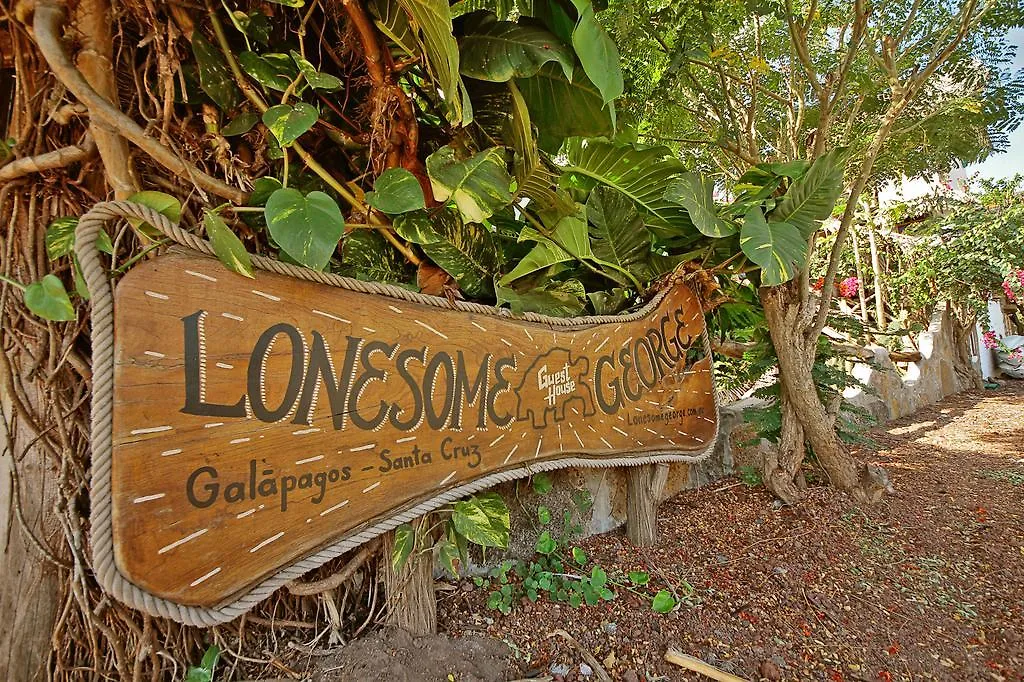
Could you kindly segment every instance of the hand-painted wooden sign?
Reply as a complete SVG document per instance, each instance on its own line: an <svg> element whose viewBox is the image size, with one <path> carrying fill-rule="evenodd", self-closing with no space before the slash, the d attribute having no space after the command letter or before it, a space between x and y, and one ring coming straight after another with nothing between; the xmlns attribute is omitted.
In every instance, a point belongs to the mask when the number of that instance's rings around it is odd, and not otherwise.
<svg viewBox="0 0 1024 682"><path fill-rule="evenodd" d="M259 589L264 594L303 571L428 509L499 481L557 467L696 460L705 455L717 434L717 416L701 306L687 286L676 282L631 319L568 326L451 309L258 272L255 281L234 275L212 259L172 253L133 269L118 285L115 296L113 441L110 480L114 556L118 573L152 597L179 605L214 609Z"/></svg>

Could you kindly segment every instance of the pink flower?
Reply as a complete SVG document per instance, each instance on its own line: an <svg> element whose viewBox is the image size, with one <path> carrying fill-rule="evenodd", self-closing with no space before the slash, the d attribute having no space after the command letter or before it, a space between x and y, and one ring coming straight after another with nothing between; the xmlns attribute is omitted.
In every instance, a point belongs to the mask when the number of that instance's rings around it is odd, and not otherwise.
<svg viewBox="0 0 1024 682"><path fill-rule="evenodd" d="M847 298L852 298L858 294L859 286L859 279L856 277L848 277L840 282L838 287L840 296Z"/></svg>
<svg viewBox="0 0 1024 682"><path fill-rule="evenodd" d="M982 340L983 345L988 349L996 349L999 345L999 336L993 331L990 330L983 333Z"/></svg>

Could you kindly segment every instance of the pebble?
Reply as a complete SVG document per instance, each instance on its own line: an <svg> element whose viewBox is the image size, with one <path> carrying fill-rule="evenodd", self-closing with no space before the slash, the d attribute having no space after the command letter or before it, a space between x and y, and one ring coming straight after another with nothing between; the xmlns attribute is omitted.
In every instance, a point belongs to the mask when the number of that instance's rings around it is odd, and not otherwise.
<svg viewBox="0 0 1024 682"><path fill-rule="evenodd" d="M614 622L607 622L603 624L603 629L606 634L610 635L614 635L617 630L617 624Z"/></svg>
<svg viewBox="0 0 1024 682"><path fill-rule="evenodd" d="M589 677L593 675L593 670L590 666L585 663L580 663L580 673L585 677Z"/></svg>
<svg viewBox="0 0 1024 682"><path fill-rule="evenodd" d="M570 671L570 666L563 664L558 663L554 663L550 666L549 671L552 675L557 676L564 677Z"/></svg>

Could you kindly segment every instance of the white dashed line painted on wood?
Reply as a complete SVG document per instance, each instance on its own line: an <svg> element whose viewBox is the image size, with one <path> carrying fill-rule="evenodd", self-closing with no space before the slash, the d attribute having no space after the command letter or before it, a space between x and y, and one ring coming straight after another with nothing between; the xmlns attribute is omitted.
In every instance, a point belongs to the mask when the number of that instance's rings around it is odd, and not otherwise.
<svg viewBox="0 0 1024 682"><path fill-rule="evenodd" d="M629 437L629 434L624 431L616 426L612 426L613 430L614 430L623 436Z"/></svg>
<svg viewBox="0 0 1024 682"><path fill-rule="evenodd" d="M200 577L190 583L190 587L194 587L198 585L217 574L221 571L221 567L217 567Z"/></svg>
<svg viewBox="0 0 1024 682"><path fill-rule="evenodd" d="M432 332L442 338L448 340L448 336L429 325L417 319L414 319L414 322L427 330Z"/></svg>
<svg viewBox="0 0 1024 682"><path fill-rule="evenodd" d="M501 342L505 344L508 347L513 347L513 344L506 340L507 339L501 338L499 337Z"/></svg>
<svg viewBox="0 0 1024 682"><path fill-rule="evenodd" d="M133 502L135 504L143 503L149 501L160 499L166 496L166 493L160 493L139 497L134 499Z"/></svg>
<svg viewBox="0 0 1024 682"><path fill-rule="evenodd" d="M318 514L322 517L330 513L345 506L350 502L346 499L341 502L330 507L324 510Z"/></svg>
<svg viewBox="0 0 1024 682"><path fill-rule="evenodd" d="M324 459L324 455L318 455L313 457L302 459L295 461L295 465L300 465L309 463L317 461Z"/></svg>
<svg viewBox="0 0 1024 682"><path fill-rule="evenodd" d="M230 364L221 362L217 362L215 365L216 367L224 369L234 369L234 366Z"/></svg>
<svg viewBox="0 0 1024 682"><path fill-rule="evenodd" d="M579 434L574 429L573 433L579 443L581 448L585 448L586 447L581 438Z"/></svg>
<svg viewBox="0 0 1024 682"><path fill-rule="evenodd" d="M243 512L236 515L236 519L241 519L249 516L253 514L257 511L257 507Z"/></svg>
<svg viewBox="0 0 1024 682"><path fill-rule="evenodd" d="M141 435L168 431L173 429L173 427L169 425L165 425L163 426L152 427L137 429L135 429L130 432L131 435Z"/></svg>
<svg viewBox="0 0 1024 682"><path fill-rule="evenodd" d="M604 438L600 436L600 439L605 446L610 449L614 449L612 445Z"/></svg>
<svg viewBox="0 0 1024 682"><path fill-rule="evenodd" d="M144 351L145 355L159 359L165 358L165 354L153 351L146 350L148 351Z"/></svg>
<svg viewBox="0 0 1024 682"><path fill-rule="evenodd" d="M645 430L652 434L657 435L661 435L656 431L654 430L649 428L645 428Z"/></svg>
<svg viewBox="0 0 1024 682"><path fill-rule="evenodd" d="M520 444L516 444L508 454L503 462L503 465L508 463L513 455L517 450Z"/></svg>
<svg viewBox="0 0 1024 682"><path fill-rule="evenodd" d="M363 330L371 334L376 333L377 330L372 328L366 327L364 325Z"/></svg>
<svg viewBox="0 0 1024 682"><path fill-rule="evenodd" d="M381 481L378 481L363 489L362 492L364 494L369 492L375 489L381 485Z"/></svg>
<svg viewBox="0 0 1024 682"><path fill-rule="evenodd" d="M209 528L203 528L165 546L158 550L158 554L163 554L175 548L199 537L208 532Z"/></svg>
<svg viewBox="0 0 1024 682"><path fill-rule="evenodd" d="M456 475L457 471L452 471L449 475L444 478L438 485L441 486L445 485L448 481L449 481Z"/></svg>
<svg viewBox="0 0 1024 682"><path fill-rule="evenodd" d="M275 302L281 301L281 298L277 296L258 290L251 290L252 293L256 295Z"/></svg>
<svg viewBox="0 0 1024 682"><path fill-rule="evenodd" d="M471 324L480 330L485 332L489 331L486 328L479 324L475 322L471 322Z"/></svg>
<svg viewBox="0 0 1024 682"><path fill-rule="evenodd" d="M217 282L217 278L213 277L209 275L191 270L185 270L186 273L192 276L212 282Z"/></svg>
<svg viewBox="0 0 1024 682"><path fill-rule="evenodd" d="M229 444L239 444L252 441L250 437L243 437L229 440Z"/></svg>
<svg viewBox="0 0 1024 682"><path fill-rule="evenodd" d="M710 423L714 423L714 420L704 416L700 416L699 418L706 421Z"/></svg>
<svg viewBox="0 0 1024 682"><path fill-rule="evenodd" d="M543 440L541 437L538 441L536 451L534 457L536 459L539 455Z"/></svg>
<svg viewBox="0 0 1024 682"><path fill-rule="evenodd" d="M316 309L312 309L312 313L317 314L342 323L347 324L351 324L350 320Z"/></svg>
<svg viewBox="0 0 1024 682"><path fill-rule="evenodd" d="M492 447L504 438L506 434L505 435L504 433L500 435L490 443L488 447Z"/></svg>
<svg viewBox="0 0 1024 682"><path fill-rule="evenodd" d="M403 314L402 310L393 305L389 305L388 307L394 312L398 314Z"/></svg>
<svg viewBox="0 0 1024 682"><path fill-rule="evenodd" d="M374 442L366 445L354 447L349 449L350 452L357 452L372 449L377 446Z"/></svg>
<svg viewBox="0 0 1024 682"><path fill-rule="evenodd" d="M600 351L608 341L610 337L606 337L599 345L594 351L595 353L600 352Z"/></svg>
<svg viewBox="0 0 1024 682"><path fill-rule="evenodd" d="M264 540L253 547L249 551L250 553L254 553L258 551L264 547L281 538L285 534L284 531L281 531L276 534Z"/></svg>
<svg viewBox="0 0 1024 682"><path fill-rule="evenodd" d="M534 339L527 329L523 327L523 330L524 334L528 337L530 341L534 341Z"/></svg>
<svg viewBox="0 0 1024 682"><path fill-rule="evenodd" d="M407 436L409 437L404 437L396 440L396 443L403 443L412 441L416 439L416 436Z"/></svg>
<svg viewBox="0 0 1024 682"><path fill-rule="evenodd" d="M145 295L156 299L163 300L169 300L169 296L161 293L146 290Z"/></svg>
<svg viewBox="0 0 1024 682"><path fill-rule="evenodd" d="M160 453L162 457L173 456L181 453L183 449L177 448L173 449L169 449Z"/></svg>
<svg viewBox="0 0 1024 682"><path fill-rule="evenodd" d="M320 427L312 427L310 428L297 430L292 432L292 435L298 436L299 435L305 435L321 431Z"/></svg>
<svg viewBox="0 0 1024 682"><path fill-rule="evenodd" d="M204 424L204 428L214 428L219 427L224 425L224 422L214 422L210 423Z"/></svg>
<svg viewBox="0 0 1024 682"><path fill-rule="evenodd" d="M244 321L244 318L240 316L225 312L221 312L221 316L225 318L230 319L237 321Z"/></svg>

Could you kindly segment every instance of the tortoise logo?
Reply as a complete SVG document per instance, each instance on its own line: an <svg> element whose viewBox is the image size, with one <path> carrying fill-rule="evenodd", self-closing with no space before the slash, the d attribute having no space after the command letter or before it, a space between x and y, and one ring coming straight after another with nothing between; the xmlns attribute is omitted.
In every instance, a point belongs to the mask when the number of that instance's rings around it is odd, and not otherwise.
<svg viewBox="0 0 1024 682"><path fill-rule="evenodd" d="M555 422L563 421L571 403L578 403L577 413L584 417L593 416L596 412L594 401L594 393L589 381L590 361L585 355L574 359L569 349L555 348L537 357L526 370L519 385L513 389L517 397L516 416L517 421L531 420L534 429L548 426L549 417L553 416ZM540 405L523 399L524 389L534 383L542 399ZM531 390L531 395L538 395Z"/></svg>

